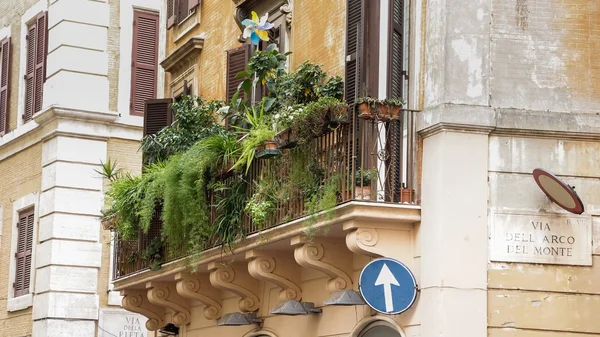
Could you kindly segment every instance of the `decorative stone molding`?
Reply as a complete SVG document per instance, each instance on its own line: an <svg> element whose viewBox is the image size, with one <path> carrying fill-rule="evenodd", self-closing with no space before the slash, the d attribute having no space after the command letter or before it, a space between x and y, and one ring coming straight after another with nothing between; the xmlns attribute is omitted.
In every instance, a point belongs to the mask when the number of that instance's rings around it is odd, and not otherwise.
<svg viewBox="0 0 600 337"><path fill-rule="evenodd" d="M189 323L191 319L191 316L189 308L189 304L186 299L180 296L176 291L174 283L167 283L150 281L152 282L147 282L146 287L148 290L148 299L151 303L161 307L169 308L174 311L172 322L177 326L181 326Z"/></svg>
<svg viewBox="0 0 600 337"><path fill-rule="evenodd" d="M272 252L268 255L255 250L246 252L246 258L250 260L248 266L248 270L251 276L259 280L265 281L273 283L282 289L279 295L279 301L293 300L300 301L302 297L302 292L298 284L300 284L300 271L293 259L286 257L284 252Z"/></svg>
<svg viewBox="0 0 600 337"><path fill-rule="evenodd" d="M258 281L250 276L247 265L244 263L232 263L226 266L216 262L208 263L208 270L210 270L210 281L213 286L219 289L229 291L234 293L241 297L239 303L239 307L242 312L253 312L259 309L260 305L260 301L257 295L258 289Z"/></svg>
<svg viewBox="0 0 600 337"><path fill-rule="evenodd" d="M181 273L175 275L177 293L185 298L198 301L205 305L203 312L205 318L209 320L216 320L222 316L221 295L220 291L211 286L208 274L194 274L188 275Z"/></svg>
<svg viewBox="0 0 600 337"><path fill-rule="evenodd" d="M337 239L324 239L320 238L310 241L301 236L292 238L292 245L298 245L294 252L294 256L297 263L304 267L318 270L326 274L330 279L327 284L327 290L331 293L342 290L353 289L353 283L350 275L352 271L352 259L348 259L349 253L343 240Z"/></svg>
<svg viewBox="0 0 600 337"><path fill-rule="evenodd" d="M192 37L186 42L168 56L160 63L163 68L166 72L172 72L180 66L180 64L185 63L191 59L195 58L200 52L203 48L204 42L204 37L199 36Z"/></svg>
<svg viewBox="0 0 600 337"><path fill-rule="evenodd" d="M284 14L285 15L286 23L288 27L291 27L293 17L292 14L292 6L289 4L284 4L284 5L280 7L280 12Z"/></svg>
<svg viewBox="0 0 600 337"><path fill-rule="evenodd" d="M157 330L165 325L164 316L165 312L163 307L156 306L148 301L147 296L147 292L144 290L129 289L125 290L121 290L120 294L123 296L122 301L122 307L127 310L143 315L148 319L145 325L148 330L153 331Z"/></svg>
<svg viewBox="0 0 600 337"><path fill-rule="evenodd" d="M343 229L347 231L346 242L347 247L354 253L372 257L380 257L384 256L393 258L404 261L412 259L413 242L412 224L408 223L363 223L351 221L344 224Z"/></svg>

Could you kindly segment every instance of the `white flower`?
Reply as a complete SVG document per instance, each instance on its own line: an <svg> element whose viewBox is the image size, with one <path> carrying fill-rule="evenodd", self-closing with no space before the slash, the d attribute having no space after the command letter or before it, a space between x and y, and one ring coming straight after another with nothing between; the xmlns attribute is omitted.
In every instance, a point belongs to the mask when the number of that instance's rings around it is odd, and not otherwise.
<svg viewBox="0 0 600 337"><path fill-rule="evenodd" d="M279 119L280 115L279 114L275 114L274 117L275 119Z"/></svg>
<svg viewBox="0 0 600 337"><path fill-rule="evenodd" d="M293 120L293 116L289 116L289 119L292 120Z"/></svg>

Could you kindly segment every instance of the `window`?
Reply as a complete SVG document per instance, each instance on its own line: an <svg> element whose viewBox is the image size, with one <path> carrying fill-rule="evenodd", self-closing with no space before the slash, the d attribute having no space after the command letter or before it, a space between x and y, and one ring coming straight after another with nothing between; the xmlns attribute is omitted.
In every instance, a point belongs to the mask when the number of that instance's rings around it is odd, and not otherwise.
<svg viewBox="0 0 600 337"><path fill-rule="evenodd" d="M358 336L361 337L402 337L402 335L395 329L385 322L381 321L377 321L370 324L362 330Z"/></svg>
<svg viewBox="0 0 600 337"><path fill-rule="evenodd" d="M10 37L8 37L0 41L0 136L8 132L9 107L10 105L9 99L10 81L11 42Z"/></svg>
<svg viewBox="0 0 600 337"><path fill-rule="evenodd" d="M43 100L43 85L45 81L46 72L47 40L47 17L46 12L41 12L33 22L28 25L28 30L26 38L26 44L27 54L26 58L25 89L25 110L23 116L23 123L30 121L35 113L41 111Z"/></svg>
<svg viewBox="0 0 600 337"><path fill-rule="evenodd" d="M29 294L31 277L31 270L34 226L34 208L19 212L19 215L17 225L17 247L15 255L15 263L16 267L15 276L15 280L13 285L14 289L14 297L18 297L24 295Z"/></svg>
<svg viewBox="0 0 600 337"><path fill-rule="evenodd" d="M184 21L191 13L195 12L196 8L200 5L200 0L167 0L167 29L171 28L171 27Z"/></svg>
<svg viewBox="0 0 600 337"><path fill-rule="evenodd" d="M141 116L144 114L144 105L146 100L152 99L156 98L157 86L158 60L158 14L139 11L134 11L133 45L132 50L131 92L130 105L130 114Z"/></svg>

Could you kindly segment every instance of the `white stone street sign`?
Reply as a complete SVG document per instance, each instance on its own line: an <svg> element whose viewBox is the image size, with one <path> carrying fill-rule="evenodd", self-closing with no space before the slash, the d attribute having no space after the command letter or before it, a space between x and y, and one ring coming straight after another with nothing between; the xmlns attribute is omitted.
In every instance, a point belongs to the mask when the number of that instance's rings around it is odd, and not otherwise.
<svg viewBox="0 0 600 337"><path fill-rule="evenodd" d="M148 330L146 330L145 325L147 319L142 316L123 309L103 308L100 311L98 335L100 337L149 337L153 337L155 334L149 334Z"/></svg>
<svg viewBox="0 0 600 337"><path fill-rule="evenodd" d="M492 212L490 257L491 261L571 265L577 265L592 266L592 223L591 216L585 216L554 214L526 213L514 213Z"/></svg>

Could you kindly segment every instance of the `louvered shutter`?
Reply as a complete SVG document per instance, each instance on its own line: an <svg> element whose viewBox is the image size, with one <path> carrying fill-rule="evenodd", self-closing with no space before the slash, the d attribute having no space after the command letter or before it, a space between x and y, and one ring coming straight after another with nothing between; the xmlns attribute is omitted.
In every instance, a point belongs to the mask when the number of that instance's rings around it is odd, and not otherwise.
<svg viewBox="0 0 600 337"><path fill-rule="evenodd" d="M388 97L393 98L403 98L403 43L404 21L404 17L403 13L404 9L404 0L391 0L390 7L390 22L392 23L390 26L390 48L389 65L390 67L388 83Z"/></svg>
<svg viewBox="0 0 600 337"><path fill-rule="evenodd" d="M362 0L347 0L347 27L346 56L345 79L345 98L348 104L353 104L360 93L362 82L363 43L364 36L363 24L365 8Z"/></svg>
<svg viewBox="0 0 600 337"><path fill-rule="evenodd" d="M1 55L0 64L0 136L8 132L9 107L10 103L9 101L10 85L10 74L11 68L10 64L11 60L11 41L9 36L0 42L0 57Z"/></svg>
<svg viewBox="0 0 600 337"><path fill-rule="evenodd" d="M181 22L188 16L189 12L188 4L188 0L175 0L178 1L177 8L177 14L176 23L180 23Z"/></svg>
<svg viewBox="0 0 600 337"><path fill-rule="evenodd" d="M171 28L175 23L176 21L176 3L180 0L167 0L167 29Z"/></svg>
<svg viewBox="0 0 600 337"><path fill-rule="evenodd" d="M153 99L156 97L158 52L158 15L145 12L135 11L134 16L133 42L132 69L130 112L133 115L144 115L144 102L149 99Z"/></svg>
<svg viewBox="0 0 600 337"><path fill-rule="evenodd" d="M31 274L31 268L33 244L34 224L34 210L31 209L27 211L19 213L19 217L17 227L18 234L17 243L17 250L15 255L16 263L16 270L14 286L14 297L25 295L29 293Z"/></svg>
<svg viewBox="0 0 600 337"><path fill-rule="evenodd" d="M251 50L251 45L245 44L240 47L233 49L227 51L227 63L226 67L227 71L226 78L226 96L228 103L237 90L238 86L243 80L235 77L240 72L245 70L250 56Z"/></svg>
<svg viewBox="0 0 600 337"><path fill-rule="evenodd" d="M34 107L34 114L38 112L42 109L43 99L43 87L46 77L46 71L47 39L47 13L43 12L37 16L36 31L36 44L35 67L35 84Z"/></svg>
<svg viewBox="0 0 600 337"><path fill-rule="evenodd" d="M163 128L172 124L174 118L171 106L172 100L171 98L164 99L156 99L145 101L144 118L144 136L154 134L161 130Z"/></svg>
<svg viewBox="0 0 600 337"><path fill-rule="evenodd" d="M28 31L26 39L27 47L25 83L25 109L22 117L24 122L30 121L34 113L35 82L35 57L36 53L35 49L36 43L36 23L32 23L28 28Z"/></svg>

